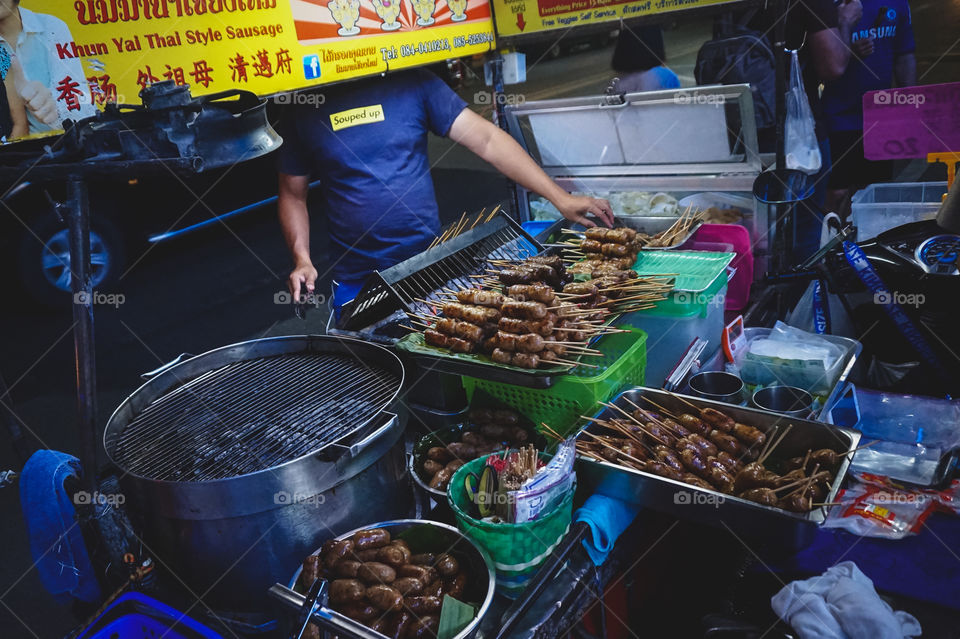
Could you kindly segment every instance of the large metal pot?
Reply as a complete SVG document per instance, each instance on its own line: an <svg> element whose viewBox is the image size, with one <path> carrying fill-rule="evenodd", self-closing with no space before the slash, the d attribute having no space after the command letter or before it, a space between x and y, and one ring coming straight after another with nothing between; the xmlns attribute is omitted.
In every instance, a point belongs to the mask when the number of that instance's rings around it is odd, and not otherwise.
<svg viewBox="0 0 960 639"><path fill-rule="evenodd" d="M362 530L373 528L386 528L394 537L417 527L430 527L431 538L437 539L441 550L454 556L467 571L470 577L464 599L472 603L478 603L477 613L473 621L456 635L452 639L465 639L476 635L479 625L492 603L496 587L495 572L489 555L477 544L453 526L432 521L408 519L369 524L338 536L338 539L345 539ZM343 639L372 639L386 637L326 608L318 609L312 618L315 622L333 630ZM270 595L290 611L301 609L304 604L303 586L297 584L303 567L301 563L285 587L276 583L269 591ZM418 548L410 546L414 552L437 552L435 548ZM320 553L319 548L311 554Z"/></svg>
<svg viewBox="0 0 960 639"><path fill-rule="evenodd" d="M225 347L186 360L160 373L129 396L110 417L104 436L105 451L121 470L120 481L132 514L141 526L148 551L198 594L208 593L210 601L230 607L264 605L263 594L270 585L285 575L323 541L373 518L403 517L411 511L412 493L405 469L401 419L392 411L405 374L399 359L385 348L356 340L321 336L293 336L250 341ZM196 458L177 461L195 451ZM301 388L316 380L316 389Z"/></svg>

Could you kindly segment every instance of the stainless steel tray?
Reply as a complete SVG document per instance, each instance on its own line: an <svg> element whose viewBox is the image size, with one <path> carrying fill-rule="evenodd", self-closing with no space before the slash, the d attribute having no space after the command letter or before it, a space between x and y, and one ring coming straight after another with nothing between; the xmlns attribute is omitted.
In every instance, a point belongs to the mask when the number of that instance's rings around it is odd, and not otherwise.
<svg viewBox="0 0 960 639"><path fill-rule="evenodd" d="M595 492L639 506L673 514L678 518L724 528L745 539L778 547L797 549L809 544L817 528L826 519L826 509L820 508L806 514L794 513L621 466L578 457L577 464L578 481ZM791 419L774 413L686 396L681 397L699 407L711 407L722 411L738 421L768 432L776 425L793 424L793 428L771 456L772 463L804 454L807 449L829 448L841 452L855 448L860 440L860 433L811 421ZM640 399L645 395L668 410L680 413L692 410L676 396L665 391L646 388L637 388L621 393L612 403L629 411L633 409L625 398L641 406L650 406ZM837 471L836 476L824 501L832 502L849 470L850 460L845 457ZM595 417L603 419L620 415L611 409L605 409Z"/></svg>

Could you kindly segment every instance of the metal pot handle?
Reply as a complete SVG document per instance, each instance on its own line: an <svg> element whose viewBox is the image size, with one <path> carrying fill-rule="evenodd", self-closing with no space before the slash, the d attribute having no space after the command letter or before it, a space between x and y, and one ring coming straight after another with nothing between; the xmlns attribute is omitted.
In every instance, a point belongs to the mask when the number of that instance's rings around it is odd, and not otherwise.
<svg viewBox="0 0 960 639"><path fill-rule="evenodd" d="M335 632L342 637L353 639L384 639L382 635L359 623L324 606L314 608L309 617L309 621ZM301 611L308 600L305 596L278 583L268 589L268 595L277 600L286 608L293 611Z"/></svg>
<svg viewBox="0 0 960 639"><path fill-rule="evenodd" d="M382 414L390 418L381 426L359 441L350 445L347 454L351 457L357 456L373 441L381 435L384 431L389 430L396 426L399 419L398 415L384 410Z"/></svg>
<svg viewBox="0 0 960 639"><path fill-rule="evenodd" d="M182 353L174 359L151 371L141 374L140 377L145 381L149 381L177 365L178 365L196 356L189 353Z"/></svg>

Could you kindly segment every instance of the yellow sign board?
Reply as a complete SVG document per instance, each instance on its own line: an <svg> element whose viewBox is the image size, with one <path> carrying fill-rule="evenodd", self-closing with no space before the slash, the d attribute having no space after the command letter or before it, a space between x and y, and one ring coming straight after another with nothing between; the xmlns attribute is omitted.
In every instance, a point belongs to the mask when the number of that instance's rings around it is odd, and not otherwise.
<svg viewBox="0 0 960 639"><path fill-rule="evenodd" d="M495 18L496 32L499 37L514 36L565 28L616 21L737 2L742 0L492 0Z"/></svg>
<svg viewBox="0 0 960 639"><path fill-rule="evenodd" d="M190 86L197 96L237 88L268 95L485 52L495 45L489 0L68 0L0 0L0 32L18 34L8 42L0 38L0 77L7 94L8 114L0 99L0 137L9 140L26 132L32 135L59 131L65 118L77 119L93 114L95 108L108 102L139 103L138 93L145 85L166 79Z"/></svg>

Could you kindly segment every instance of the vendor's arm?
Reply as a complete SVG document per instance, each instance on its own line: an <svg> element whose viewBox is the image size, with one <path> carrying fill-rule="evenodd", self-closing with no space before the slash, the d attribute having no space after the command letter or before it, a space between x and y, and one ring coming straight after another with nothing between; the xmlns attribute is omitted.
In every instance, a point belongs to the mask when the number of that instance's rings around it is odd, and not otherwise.
<svg viewBox="0 0 960 639"><path fill-rule="evenodd" d="M294 261L294 268L288 279L288 287L295 300L299 299L302 293L313 293L318 274L312 263L310 256L310 230L307 200L309 185L309 175L291 175L280 172L278 176L278 214L283 234Z"/></svg>
<svg viewBox="0 0 960 639"><path fill-rule="evenodd" d="M894 74L897 86L902 87L916 86L917 82L916 60L915 51L916 47L912 24L912 19L908 6L907 11L899 12L897 18L898 23L894 43Z"/></svg>
<svg viewBox="0 0 960 639"><path fill-rule="evenodd" d="M596 226L585 214L592 214L608 227L613 224L613 212L607 200L583 196L578 196L568 193L549 177L510 135L489 121L468 109L463 109L453 122L448 134L449 138L466 147L493 166L504 175L525 188L546 198L568 219L588 227Z"/></svg>
<svg viewBox="0 0 960 639"><path fill-rule="evenodd" d="M851 57L850 43L852 30L862 17L862 5L860 0L844 0L835 7L828 0L819 0L812 5L802 4L799 10L809 12L810 16L805 16L807 25L807 37L812 59L818 78L824 83L840 78L845 72Z"/></svg>

